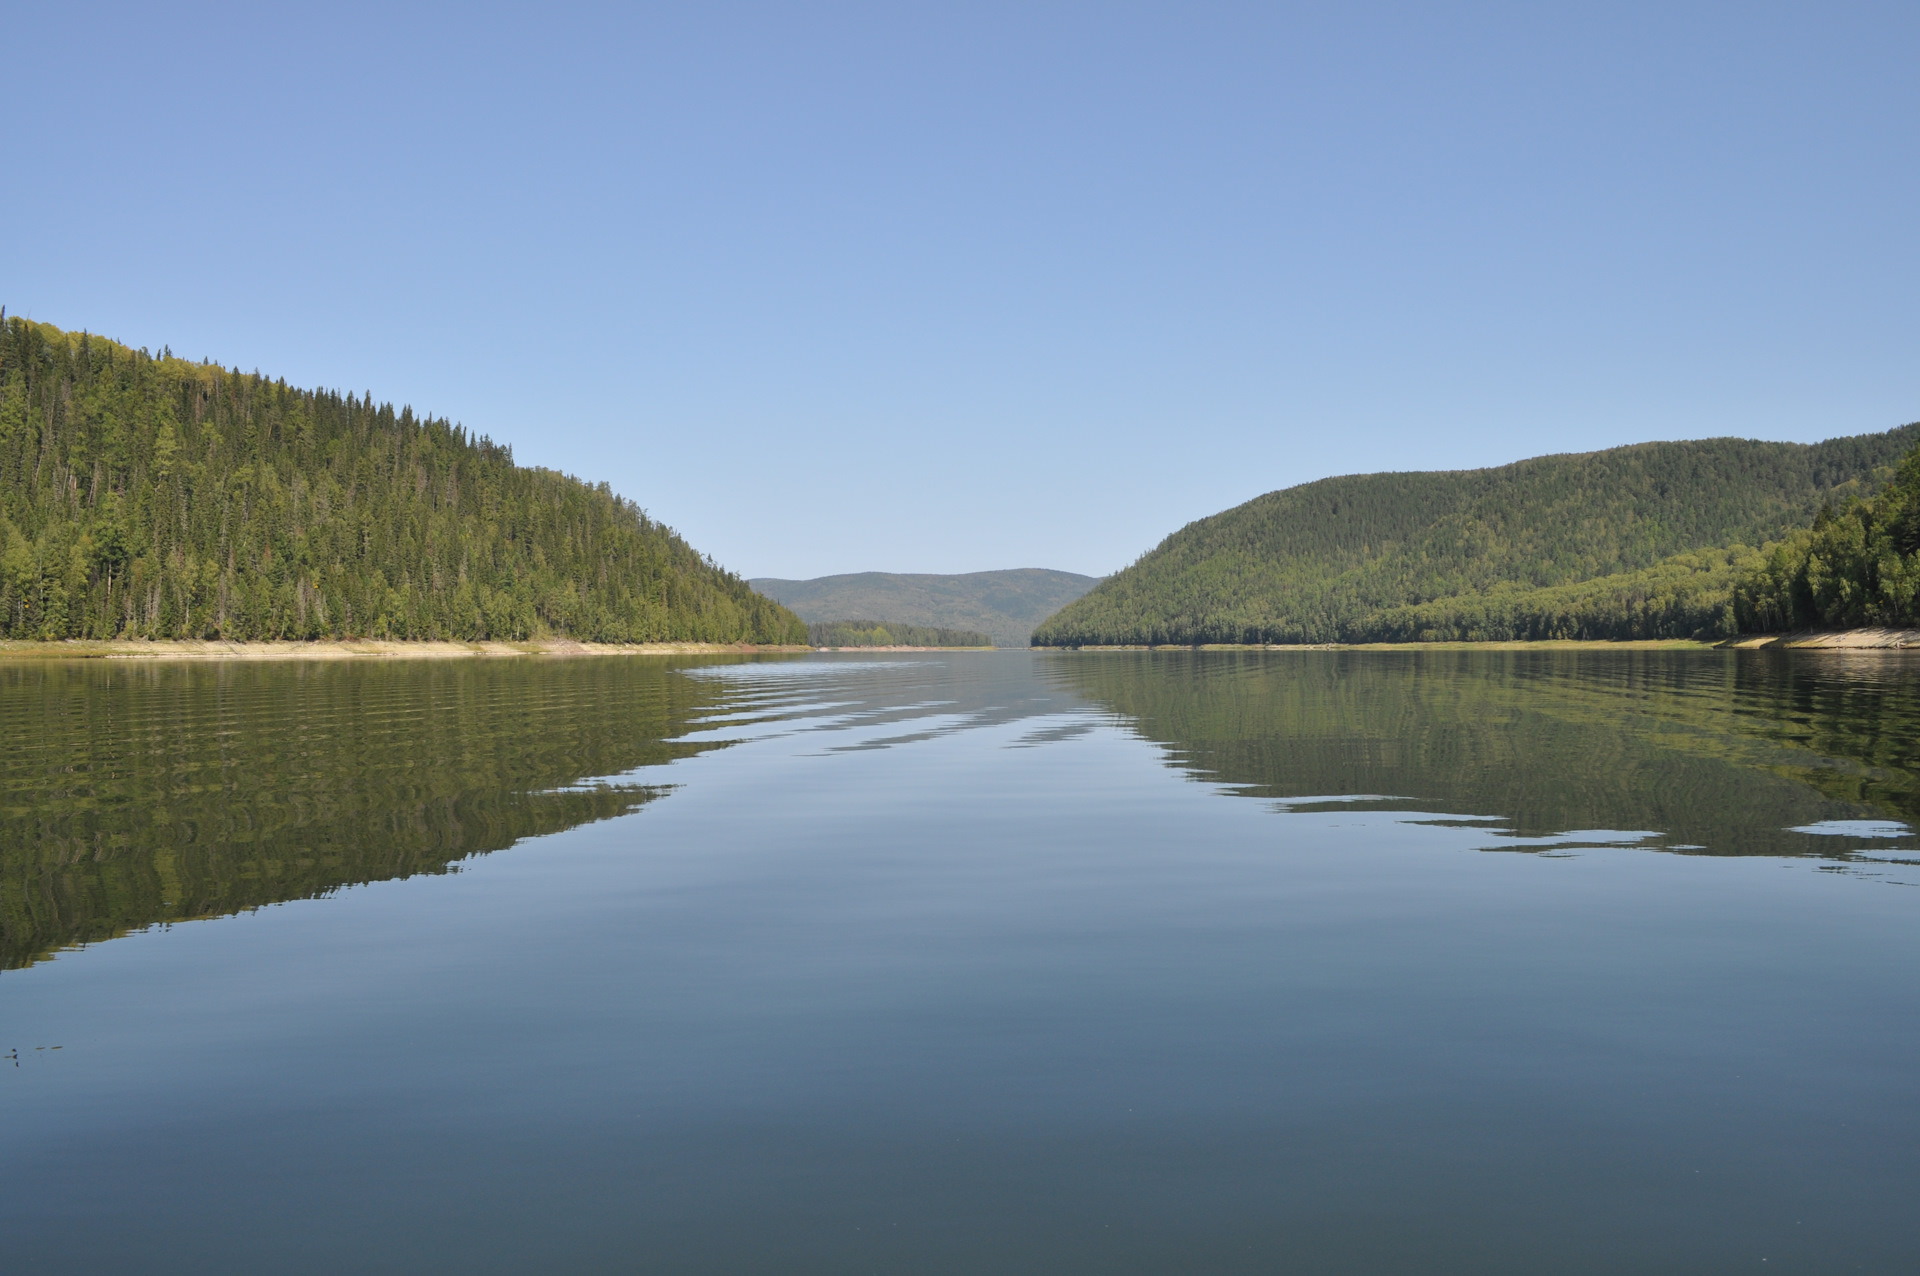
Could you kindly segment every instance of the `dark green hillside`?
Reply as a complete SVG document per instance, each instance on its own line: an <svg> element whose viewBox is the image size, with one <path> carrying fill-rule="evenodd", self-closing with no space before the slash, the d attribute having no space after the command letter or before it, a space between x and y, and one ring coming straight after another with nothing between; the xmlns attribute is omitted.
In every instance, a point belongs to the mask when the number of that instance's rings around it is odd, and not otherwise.
<svg viewBox="0 0 1920 1276"><path fill-rule="evenodd" d="M1459 595L1374 613L1352 627L1355 640L1368 642L1719 639L1739 632L1733 599L1739 582L1763 560L1759 550L1738 546L1688 551L1644 569L1546 587L1499 586L1481 593Z"/></svg>
<svg viewBox="0 0 1920 1276"><path fill-rule="evenodd" d="M1017 569L946 575L937 574L853 573L802 580L756 578L748 583L792 609L809 622L829 622L848 617L882 616L905 624L982 631L1001 647L1025 647L1034 626L1092 588L1097 578L1046 569Z"/></svg>
<svg viewBox="0 0 1920 1276"><path fill-rule="evenodd" d="M1821 628L1920 625L1920 447L1904 457L1891 481L1871 500L1851 499L1837 509L1823 508L1808 527L1799 529L1769 550L1739 581L1733 602L1742 631L1757 632Z"/></svg>
<svg viewBox="0 0 1920 1276"><path fill-rule="evenodd" d="M562 474L514 465L510 450L446 422L356 398L142 351L15 318L0 325L0 637L50 639L130 636L259 639L346 637L516 639L557 634L600 641L805 642L804 622L705 558L626 499Z"/></svg>
<svg viewBox="0 0 1920 1276"><path fill-rule="evenodd" d="M1547 456L1487 470L1346 476L1278 491L1190 525L1047 621L1033 635L1036 645L1346 642L1401 635L1420 625L1398 610L1498 589L1535 590L1641 571L1690 550L1766 543L1810 522L1822 506L1871 489L1876 471L1892 465L1920 436L1920 426L1808 445L1728 439L1644 444L1587 454Z"/></svg>

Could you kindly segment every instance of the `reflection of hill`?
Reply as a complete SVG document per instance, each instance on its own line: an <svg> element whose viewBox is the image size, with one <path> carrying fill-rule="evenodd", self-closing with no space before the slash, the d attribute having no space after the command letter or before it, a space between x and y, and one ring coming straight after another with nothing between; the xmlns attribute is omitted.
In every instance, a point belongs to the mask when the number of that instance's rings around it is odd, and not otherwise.
<svg viewBox="0 0 1920 1276"><path fill-rule="evenodd" d="M585 784L696 751L673 740L699 711L723 698L725 685L679 677L661 660L605 659L246 665L13 662L0 671L0 965L28 964L63 946L102 939L158 922L233 913L272 902L323 895L343 885L445 870L461 858L633 809L664 791L642 783Z"/></svg>
<svg viewBox="0 0 1920 1276"><path fill-rule="evenodd" d="M1050 661L1054 676L1073 691L1120 714L1195 776L1273 798L1367 794L1393 795L1420 809L1509 818L1515 834L1537 836L1582 829L1655 830L1667 845L1725 853L1828 853L1858 844L1785 831L1815 820L1871 816L1920 817L1920 785L1911 766L1920 755L1920 693L1902 656L1864 660L1740 653L1598 652L1301 652L1265 653L1078 653Z"/></svg>

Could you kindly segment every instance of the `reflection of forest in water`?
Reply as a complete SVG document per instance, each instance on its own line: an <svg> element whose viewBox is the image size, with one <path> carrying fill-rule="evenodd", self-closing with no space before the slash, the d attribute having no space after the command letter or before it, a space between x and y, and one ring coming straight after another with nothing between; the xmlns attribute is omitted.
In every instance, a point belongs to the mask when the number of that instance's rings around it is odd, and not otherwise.
<svg viewBox="0 0 1920 1276"><path fill-rule="evenodd" d="M0 965L17 968L66 945L102 939L157 922L232 913L272 902L322 895L343 885L445 870L464 857L634 809L663 790L631 779L579 784L662 763L704 747L674 740L725 697L725 687L680 676L662 659L611 658L237 664L30 661L0 665Z"/></svg>
<svg viewBox="0 0 1920 1276"><path fill-rule="evenodd" d="M1236 786L1249 795L1281 799L1369 794L1405 799L1388 805L1509 820L1512 835L1537 838L1575 830L1647 830L1660 834L1655 844L1715 853L1846 855L1887 842L1791 832L1820 820L1920 819L1920 654L1545 650L1523 651L1062 653L1049 666L1058 684L1124 717L1141 734L1167 748L1172 763L1202 779Z"/></svg>
<svg viewBox="0 0 1920 1276"><path fill-rule="evenodd" d="M365 882L445 870L465 857L635 809L665 791L647 769L746 736L805 732L809 753L893 747L936 736L1033 720L1016 745L1068 738L1093 728L1088 703L1116 714L1193 776L1269 799L1389 795L1385 806L1504 820L1487 844L1586 830L1651 830L1658 845L1726 853L1845 855L1889 844L1788 831L1819 820L1920 817L1920 655L1602 651L1265 653L988 653L904 659L696 660L613 658L250 664L35 662L0 663L0 964L9 967L158 922L221 915Z"/></svg>
<svg viewBox="0 0 1920 1276"><path fill-rule="evenodd" d="M223 915L282 901L323 895L342 886L447 870L459 861L530 837L633 811L666 791L643 770L750 735L807 729L825 750L882 747L1056 711L1026 657L989 661L975 654L954 660L597 658L237 664L174 662L29 661L0 664L0 968L25 966L62 947L108 938L155 923Z"/></svg>

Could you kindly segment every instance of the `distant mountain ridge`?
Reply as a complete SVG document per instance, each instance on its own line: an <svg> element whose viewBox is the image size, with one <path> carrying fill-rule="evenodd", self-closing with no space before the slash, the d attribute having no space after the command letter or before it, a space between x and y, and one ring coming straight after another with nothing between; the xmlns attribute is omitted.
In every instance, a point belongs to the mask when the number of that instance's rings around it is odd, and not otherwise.
<svg viewBox="0 0 1920 1276"><path fill-rule="evenodd" d="M810 579L752 578L748 583L760 593L779 602L812 624L860 617L921 626L984 632L1002 647L1025 647L1034 626L1095 586L1099 578L1048 569L1030 568L955 574L850 573Z"/></svg>
<svg viewBox="0 0 1920 1276"><path fill-rule="evenodd" d="M1033 640L1039 645L1299 643L1485 635L1487 612L1508 609L1516 591L1541 591L1619 576L1621 590L1529 602L1521 636L1559 636L1557 620L1539 632L1540 601L1576 614L1599 605L1602 620L1625 604L1641 610L1646 591L1700 592L1686 577L1711 572L1716 590L1730 589L1738 546L1757 547L1810 524L1821 509L1872 492L1920 437L1919 423L1884 432L1797 445L1728 438L1639 444L1592 453L1545 456L1484 470L1346 475L1279 490L1189 525L1038 627ZM1708 549L1728 551L1719 564L1672 564L1676 556ZM1603 624L1600 636L1628 636Z"/></svg>

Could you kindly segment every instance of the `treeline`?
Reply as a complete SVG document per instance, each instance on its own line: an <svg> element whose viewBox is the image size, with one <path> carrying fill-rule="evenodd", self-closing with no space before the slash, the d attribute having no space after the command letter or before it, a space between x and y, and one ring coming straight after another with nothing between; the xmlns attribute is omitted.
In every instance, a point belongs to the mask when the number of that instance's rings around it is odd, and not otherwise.
<svg viewBox="0 0 1920 1276"><path fill-rule="evenodd" d="M1356 621L1347 631L1354 642L1585 640L1720 639L1739 632L1734 601L1737 584L1762 561L1761 552L1744 546L1686 552L1638 572L1620 573L1571 584L1535 589L1511 586L1382 611Z"/></svg>
<svg viewBox="0 0 1920 1276"><path fill-rule="evenodd" d="M1503 588L1375 613L1352 626L1353 641L1374 641L1727 638L1741 633L1920 625L1920 447L1914 448L1873 498L1850 497L1837 509L1825 505L1809 525L1760 550L1739 546L1680 554L1644 570L1543 589Z"/></svg>
<svg viewBox="0 0 1920 1276"><path fill-rule="evenodd" d="M557 634L598 641L804 642L805 624L602 485L514 464L510 449L442 420L372 401L140 350L16 318L0 322L0 638L523 639Z"/></svg>
<svg viewBox="0 0 1920 1276"><path fill-rule="evenodd" d="M1035 645L1337 642L1468 634L1519 636L1684 636L1727 628L1732 585L1728 567L1685 562L1688 553L1767 544L1811 523L1818 510L1869 494L1920 436L1920 423L1888 432L1805 445L1732 439L1646 444L1581 455L1548 456L1489 470L1347 476L1278 491L1191 525L1039 626Z"/></svg>
<svg viewBox="0 0 1920 1276"><path fill-rule="evenodd" d="M1763 558L1739 580L1732 603L1741 630L1751 632L1872 626L1912 626L1920 624L1920 446L1903 458L1890 482L1873 499L1849 499L1837 508L1823 508L1810 525L1768 548Z"/></svg>
<svg viewBox="0 0 1920 1276"><path fill-rule="evenodd" d="M994 646L989 635L976 631L856 619L807 624L807 632L809 644L819 647L885 647L889 646L974 648Z"/></svg>

